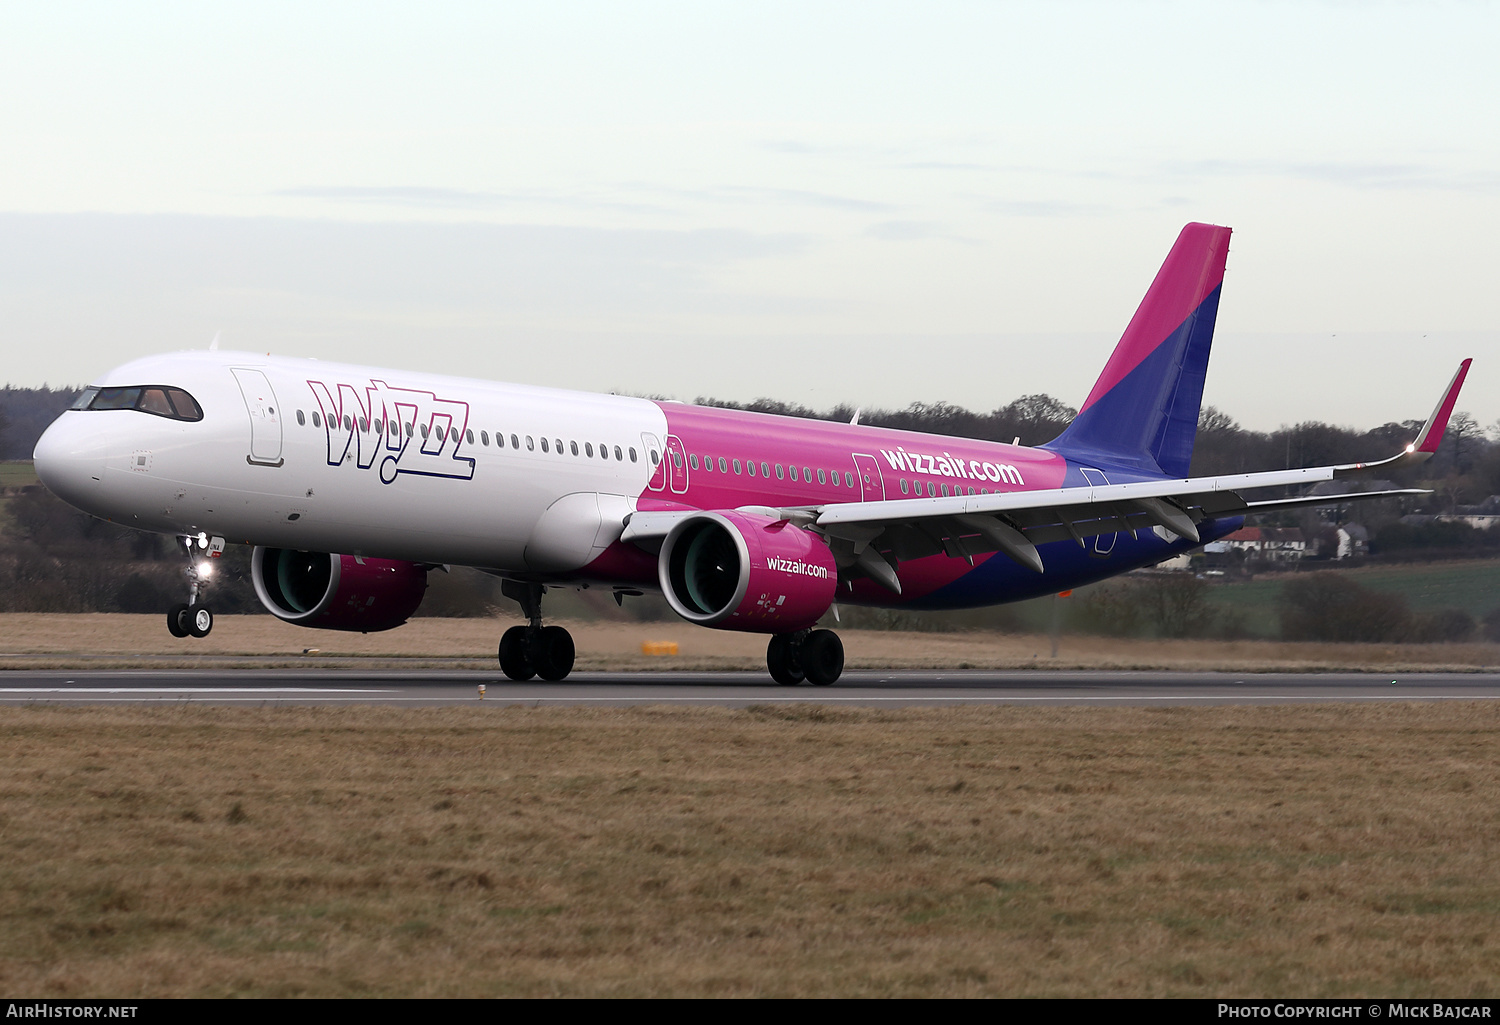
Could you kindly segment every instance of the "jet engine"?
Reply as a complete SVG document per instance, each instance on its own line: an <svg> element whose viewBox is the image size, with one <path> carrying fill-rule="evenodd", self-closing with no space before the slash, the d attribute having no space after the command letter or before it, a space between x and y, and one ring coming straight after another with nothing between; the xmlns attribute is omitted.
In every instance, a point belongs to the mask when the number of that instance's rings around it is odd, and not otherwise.
<svg viewBox="0 0 1500 1025"><path fill-rule="evenodd" d="M705 626L765 633L789 633L812 626L832 605L838 581L837 567L828 546L818 535L772 516L730 511L697 513L678 522L665 538L660 552L658 570L660 584L670 606L685 619Z"/></svg>
<svg viewBox="0 0 1500 1025"><path fill-rule="evenodd" d="M255 547L252 557L252 577L258 598L271 613L286 622L315 628L365 632L383 631L402 625L418 608L427 587L426 567L415 563L326 553Z"/></svg>

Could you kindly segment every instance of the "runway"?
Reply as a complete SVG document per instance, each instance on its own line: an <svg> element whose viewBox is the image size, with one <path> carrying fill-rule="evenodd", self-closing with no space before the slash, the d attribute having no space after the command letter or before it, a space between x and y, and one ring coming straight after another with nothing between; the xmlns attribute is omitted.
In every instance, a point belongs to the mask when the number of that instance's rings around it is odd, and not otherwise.
<svg viewBox="0 0 1500 1025"><path fill-rule="evenodd" d="M775 703L803 703L890 708L972 705L1142 706L1476 700L1500 700L1500 673L1377 675L1365 674L1242 674L1187 672L946 671L848 672L834 687L780 687L759 673L580 673L561 683L509 681L495 671L442 671L362 673L296 670L170 671L150 669L126 671L17 671L0 674L0 705L68 704L85 705L193 703L223 705L366 705L507 707L516 705L553 706L711 705L737 707Z"/></svg>

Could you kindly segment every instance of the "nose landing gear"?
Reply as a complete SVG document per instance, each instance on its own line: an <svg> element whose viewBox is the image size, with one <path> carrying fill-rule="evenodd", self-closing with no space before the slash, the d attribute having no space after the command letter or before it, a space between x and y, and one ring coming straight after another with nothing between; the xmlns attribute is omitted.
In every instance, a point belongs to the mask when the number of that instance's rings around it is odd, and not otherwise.
<svg viewBox="0 0 1500 1025"><path fill-rule="evenodd" d="M206 559L209 549L216 553L223 550L224 539L217 537L210 539L204 533L195 537L183 536L178 538L178 545L188 563L184 573L189 583L189 601L172 606L167 615L167 628L174 637L206 637L212 630L214 619L211 609L201 601L211 582L211 565ZM205 556L202 562L198 561L197 555Z"/></svg>
<svg viewBox="0 0 1500 1025"><path fill-rule="evenodd" d="M842 673L844 662L843 645L836 633L820 629L795 633L774 635L768 643L767 663L771 676L778 684L794 686L806 681L818 686L832 685Z"/></svg>
<svg viewBox="0 0 1500 1025"><path fill-rule="evenodd" d="M567 630L558 626L542 626L541 597L545 589L542 585L504 580L502 584L502 593L518 603L529 621L527 625L512 627L503 634L498 649L498 660L503 673L512 680L522 681L537 677L550 682L562 681L572 671L575 658L574 642Z"/></svg>

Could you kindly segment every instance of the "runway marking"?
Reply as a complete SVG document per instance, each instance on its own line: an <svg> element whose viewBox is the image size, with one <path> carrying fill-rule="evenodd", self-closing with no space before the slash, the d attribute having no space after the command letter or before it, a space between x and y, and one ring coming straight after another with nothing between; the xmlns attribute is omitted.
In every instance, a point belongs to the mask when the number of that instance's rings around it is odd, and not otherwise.
<svg viewBox="0 0 1500 1025"><path fill-rule="evenodd" d="M284 687L276 688L249 688L179 687L152 687L91 688L87 687L23 688L0 688L0 695L44 693L75 694L147 694L165 692L180 693L227 694L386 694L395 692L388 689Z"/></svg>
<svg viewBox="0 0 1500 1025"><path fill-rule="evenodd" d="M383 697L380 703L462 703L478 705L553 704L730 704L743 703L764 704L827 703L842 702L867 704L882 703L932 704L941 703L1151 703L1155 702L1222 703L1272 702L1293 703L1335 703L1343 701L1469 701L1500 700L1500 695L1467 695L1405 693L1380 695L1148 695L1128 696L1080 695L1032 696L927 696L822 698L732 696L714 697L572 697L498 696L483 700L468 696ZM140 694L136 697L99 698L97 703L165 702L177 700L188 692L171 692L140 688L97 692L111 694ZM216 697L212 690L190 692L222 703L263 702L276 696L270 692L260 697ZM302 695L378 693L353 691L303 691ZM0 703L30 701L33 697L9 697L0 689ZM44 692L60 694L79 693L62 689ZM313 700L338 701L338 697L330 696ZM296 692L282 691L281 696L296 697Z"/></svg>

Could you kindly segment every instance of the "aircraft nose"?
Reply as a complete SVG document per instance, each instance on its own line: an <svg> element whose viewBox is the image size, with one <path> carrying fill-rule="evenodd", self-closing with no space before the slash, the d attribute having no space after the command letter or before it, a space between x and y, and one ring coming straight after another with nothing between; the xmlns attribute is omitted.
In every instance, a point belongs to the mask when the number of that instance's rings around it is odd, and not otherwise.
<svg viewBox="0 0 1500 1025"><path fill-rule="evenodd" d="M36 444L33 455L35 471L45 486L59 497L73 505L86 509L91 505L104 475L107 440L97 423L89 424L89 414L69 411L64 413L46 429Z"/></svg>

